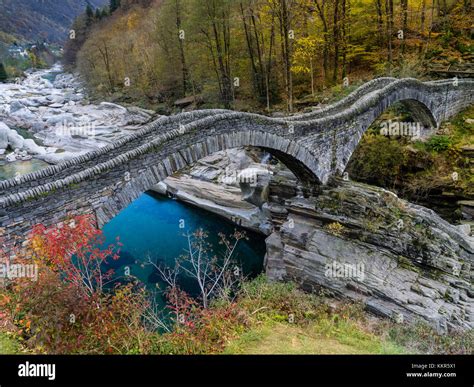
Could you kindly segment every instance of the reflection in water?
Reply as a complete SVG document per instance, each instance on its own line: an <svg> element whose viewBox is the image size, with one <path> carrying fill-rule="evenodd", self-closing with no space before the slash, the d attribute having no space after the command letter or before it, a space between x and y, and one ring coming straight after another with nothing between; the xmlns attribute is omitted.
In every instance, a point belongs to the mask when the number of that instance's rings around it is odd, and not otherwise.
<svg viewBox="0 0 474 387"><path fill-rule="evenodd" d="M27 161L18 161L11 163L4 161L0 161L0 180L4 180L16 177L16 173L22 175L36 171L44 168L50 165L42 160L32 159Z"/></svg>

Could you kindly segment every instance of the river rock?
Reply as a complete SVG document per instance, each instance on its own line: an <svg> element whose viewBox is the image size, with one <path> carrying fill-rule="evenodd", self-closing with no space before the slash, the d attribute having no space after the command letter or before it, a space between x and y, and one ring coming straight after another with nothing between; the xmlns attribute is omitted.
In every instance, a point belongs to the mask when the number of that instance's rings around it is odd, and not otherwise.
<svg viewBox="0 0 474 387"><path fill-rule="evenodd" d="M10 129L7 125L2 122L0 122L0 150L5 150L8 146L9 144L8 135L10 131Z"/></svg>
<svg viewBox="0 0 474 387"><path fill-rule="evenodd" d="M57 126L57 125L73 123L75 122L75 120L72 113L64 113L49 117L46 121L47 126Z"/></svg>
<svg viewBox="0 0 474 387"><path fill-rule="evenodd" d="M271 172L264 168L257 168L247 168L241 171L238 175L238 179L242 193L242 198L246 201L253 204L258 207L261 208L263 204L267 202L269 198L269 185L271 178L272 172Z"/></svg>
<svg viewBox="0 0 474 387"><path fill-rule="evenodd" d="M12 149L22 149L24 145L24 140L22 136L18 134L15 130L10 129L7 136L8 136L8 140L9 144Z"/></svg>
<svg viewBox="0 0 474 387"><path fill-rule="evenodd" d="M35 114L33 114L30 110L26 108L22 108L22 109L17 110L11 114L13 117L22 122L26 124L28 124L30 120L31 121L35 120Z"/></svg>
<svg viewBox="0 0 474 387"><path fill-rule="evenodd" d="M108 102L101 102L98 107L99 109L112 110L118 110L122 112L122 113L126 113L127 111L128 110L124 107L117 104L112 103Z"/></svg>
<svg viewBox="0 0 474 387"><path fill-rule="evenodd" d="M15 154L13 153L11 153L7 155L5 159L6 159L7 162L13 162L17 161L17 158Z"/></svg>
<svg viewBox="0 0 474 387"><path fill-rule="evenodd" d="M34 140L30 139L26 139L25 138L23 147L29 154L38 155L43 155L47 153L46 148L40 146L35 143Z"/></svg>
<svg viewBox="0 0 474 387"><path fill-rule="evenodd" d="M54 104L50 104L49 107L52 108L61 108L65 105L61 103L52 103Z"/></svg>
<svg viewBox="0 0 474 387"><path fill-rule="evenodd" d="M21 102L18 100L14 100L16 101L12 101L10 105L10 113L13 113L21 109L25 108L25 105Z"/></svg>

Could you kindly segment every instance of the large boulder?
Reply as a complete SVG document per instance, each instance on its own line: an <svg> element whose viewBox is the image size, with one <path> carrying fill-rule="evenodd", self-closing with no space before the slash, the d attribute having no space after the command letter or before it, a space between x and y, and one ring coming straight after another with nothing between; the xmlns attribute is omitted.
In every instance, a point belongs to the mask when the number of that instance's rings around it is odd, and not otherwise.
<svg viewBox="0 0 474 387"><path fill-rule="evenodd" d="M10 130L8 133L8 140L9 144L12 149L22 149L24 145L24 138L20 135L14 130Z"/></svg>
<svg viewBox="0 0 474 387"><path fill-rule="evenodd" d="M8 135L10 131L10 129L7 125L2 122L0 122L0 150L3 150L7 148L9 144L8 137Z"/></svg>
<svg viewBox="0 0 474 387"><path fill-rule="evenodd" d="M43 155L47 153L46 149L45 148L38 145L31 139L25 139L23 149L26 150L29 154L36 155Z"/></svg>

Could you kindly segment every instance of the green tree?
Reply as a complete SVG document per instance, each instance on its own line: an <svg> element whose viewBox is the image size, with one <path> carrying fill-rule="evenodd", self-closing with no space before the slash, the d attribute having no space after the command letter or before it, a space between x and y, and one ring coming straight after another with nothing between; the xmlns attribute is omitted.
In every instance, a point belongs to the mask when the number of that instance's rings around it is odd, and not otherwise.
<svg viewBox="0 0 474 387"><path fill-rule="evenodd" d="M86 14L88 21L91 21L94 17L94 12L90 4L88 4L86 8Z"/></svg>
<svg viewBox="0 0 474 387"><path fill-rule="evenodd" d="M4 82L8 79L8 75L3 64L4 63L0 63L0 82Z"/></svg>
<svg viewBox="0 0 474 387"><path fill-rule="evenodd" d="M109 4L110 14L111 14L117 10L120 6L120 0L110 0L110 6Z"/></svg>

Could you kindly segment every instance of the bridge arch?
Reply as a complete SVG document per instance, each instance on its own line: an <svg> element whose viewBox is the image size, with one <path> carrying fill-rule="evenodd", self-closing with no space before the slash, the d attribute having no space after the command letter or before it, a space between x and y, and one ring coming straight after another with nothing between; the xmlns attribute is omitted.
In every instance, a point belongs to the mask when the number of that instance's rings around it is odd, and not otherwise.
<svg viewBox="0 0 474 387"><path fill-rule="evenodd" d="M397 104L400 104L408 110L414 122L419 122L423 130L428 130L438 128L441 121L451 114L446 107L446 99L449 99L448 93L430 94L430 89L424 90L423 84L416 83L417 87L399 87L400 80L385 87L385 93L381 94L378 98L372 101L372 106L368 107L370 103L359 102L353 110L357 113L356 117L351 118L346 115L344 121L341 125L341 129L344 133L343 138L338 141L335 151L333 165L336 174L342 174L345 170L353 154L357 148L364 134L375 121L384 113ZM470 103L469 98L467 102L464 106ZM457 106L456 111L462 110Z"/></svg>
<svg viewBox="0 0 474 387"><path fill-rule="evenodd" d="M245 147L254 147L266 151L287 166L295 175L298 179L304 182L319 185L321 181L313 171L320 169L318 162L303 145L295 141L271 133L258 131L248 130L244 131L235 131L229 134L220 134L207 137L203 140L182 148L143 170L136 177L132 177L119 187L94 210L100 228L109 221L141 195L169 176L196 163L201 159L220 151Z"/></svg>

